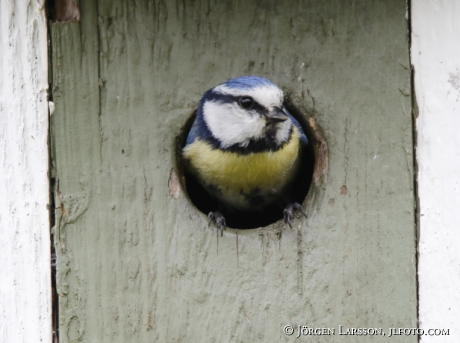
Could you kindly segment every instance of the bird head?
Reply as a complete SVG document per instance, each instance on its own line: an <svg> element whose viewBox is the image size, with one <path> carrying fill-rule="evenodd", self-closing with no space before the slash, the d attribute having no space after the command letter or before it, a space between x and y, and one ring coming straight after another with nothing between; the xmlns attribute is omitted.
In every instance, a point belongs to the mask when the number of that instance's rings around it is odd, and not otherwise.
<svg viewBox="0 0 460 343"><path fill-rule="evenodd" d="M283 93L277 86L267 79L255 76L244 76L230 80L207 91L202 98L198 112L213 137L220 143L220 147L224 149L234 146L245 148L252 142L273 147L280 146L289 139L292 128L292 121L289 114L283 105Z"/></svg>

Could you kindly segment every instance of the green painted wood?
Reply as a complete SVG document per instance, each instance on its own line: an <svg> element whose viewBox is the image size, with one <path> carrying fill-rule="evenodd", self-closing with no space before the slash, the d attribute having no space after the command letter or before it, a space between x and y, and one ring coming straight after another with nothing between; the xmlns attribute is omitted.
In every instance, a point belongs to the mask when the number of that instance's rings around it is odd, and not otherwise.
<svg viewBox="0 0 460 343"><path fill-rule="evenodd" d="M190 2L168 1L81 1L81 23L52 24L53 93L56 110L52 117L53 158L57 182L55 242L58 256L60 342L204 342L292 342L298 333L286 337L282 329L286 325L336 329L334 336L304 337L308 342L387 342L387 336L363 337L339 335L339 324L346 328L382 328L387 335L390 327L417 327L417 316L410 76L405 2L284 1ZM175 139L204 91L226 79L250 73L269 78L291 94L293 104L316 121L328 145L328 173L319 178L305 204L310 216L307 220L298 217L292 230L281 223L254 230L227 230L217 244L215 230L207 227L207 218L193 208L182 191L178 195L175 180L170 181L171 169L175 168ZM397 336L391 342L417 342L417 336Z"/></svg>

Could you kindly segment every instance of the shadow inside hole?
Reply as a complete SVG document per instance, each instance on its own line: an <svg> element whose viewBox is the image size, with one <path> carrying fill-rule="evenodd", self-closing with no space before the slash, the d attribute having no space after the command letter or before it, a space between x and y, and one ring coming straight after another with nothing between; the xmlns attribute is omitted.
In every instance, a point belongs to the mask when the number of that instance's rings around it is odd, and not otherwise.
<svg viewBox="0 0 460 343"><path fill-rule="evenodd" d="M232 228L241 229L252 229L267 226L283 218L283 209L291 202L297 202L302 204L310 188L314 169L315 159L314 147L316 143L313 129L309 124L304 114L299 110L287 99L283 104L289 112L301 125L308 139L309 143L308 147L301 151L302 156L299 168L289 187L290 191L286 194L285 201L281 200L267 207L262 211L253 211L247 212L232 210L234 211L224 211L227 226ZM195 176L188 172L182 155L182 151L186 143L188 134L196 116L196 110L189 118L177 138L176 145L176 157L182 186L191 201L197 209L207 215L209 212L222 211L223 206L219 204L219 200L211 196L198 181Z"/></svg>

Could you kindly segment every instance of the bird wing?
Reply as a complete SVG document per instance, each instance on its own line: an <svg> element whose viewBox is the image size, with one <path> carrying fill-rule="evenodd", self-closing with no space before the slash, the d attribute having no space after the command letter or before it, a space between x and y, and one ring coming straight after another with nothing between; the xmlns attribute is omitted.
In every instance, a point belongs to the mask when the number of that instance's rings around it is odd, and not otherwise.
<svg viewBox="0 0 460 343"><path fill-rule="evenodd" d="M198 136L199 126L196 119L195 119L187 137L186 144L186 146L191 144L195 141Z"/></svg>
<svg viewBox="0 0 460 343"><path fill-rule="evenodd" d="M310 145L307 137L304 132L302 127L298 121L290 114L289 113L290 118L295 126L296 126L300 133L300 135L299 140L303 148L304 147Z"/></svg>

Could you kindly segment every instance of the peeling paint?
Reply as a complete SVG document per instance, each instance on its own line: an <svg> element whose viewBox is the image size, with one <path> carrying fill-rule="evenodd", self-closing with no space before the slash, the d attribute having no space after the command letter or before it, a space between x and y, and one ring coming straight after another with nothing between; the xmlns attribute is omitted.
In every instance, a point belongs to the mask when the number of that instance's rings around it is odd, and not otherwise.
<svg viewBox="0 0 460 343"><path fill-rule="evenodd" d="M170 176L168 182L169 190L169 194L172 198L177 199L179 198L181 188L180 185L179 179L174 169L171 169L170 172Z"/></svg>
<svg viewBox="0 0 460 343"><path fill-rule="evenodd" d="M326 140L325 140L319 127L318 126L314 117L309 117L309 123L314 132L316 142L315 149L315 166L313 176L313 180L315 185L320 185L324 178L327 174L328 170L328 150Z"/></svg>
<svg viewBox="0 0 460 343"><path fill-rule="evenodd" d="M77 0L54 0L54 20L61 23L68 22L78 22L80 19L80 12L78 7Z"/></svg>

